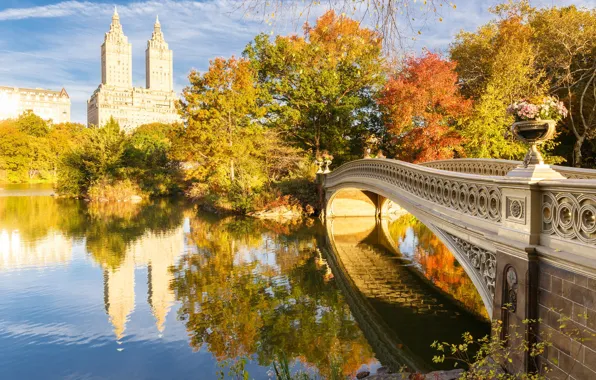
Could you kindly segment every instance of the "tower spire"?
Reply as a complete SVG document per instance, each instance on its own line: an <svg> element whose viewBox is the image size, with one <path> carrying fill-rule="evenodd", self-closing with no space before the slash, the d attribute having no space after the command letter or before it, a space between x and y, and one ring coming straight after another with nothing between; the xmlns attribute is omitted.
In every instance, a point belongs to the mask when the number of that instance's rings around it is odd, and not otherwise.
<svg viewBox="0 0 596 380"><path fill-rule="evenodd" d="M120 23L120 21L116 6L114 6L114 12L112 18L112 22L110 26L110 32L115 31L117 32L115 33L121 34L122 33L122 29Z"/></svg>
<svg viewBox="0 0 596 380"><path fill-rule="evenodd" d="M165 42L163 34L161 30L161 24L160 24L158 16L156 16L156 20L154 26L154 30L152 34L152 39L148 42L151 43L151 41L156 42L159 44L165 44L165 48L167 49L167 45Z"/></svg>
<svg viewBox="0 0 596 380"><path fill-rule="evenodd" d="M146 88L161 91L172 91L173 86L172 79L173 68L172 59L172 53L168 46L163 34L158 16L156 16L154 27L151 38L147 41L146 60Z"/></svg>
<svg viewBox="0 0 596 380"><path fill-rule="evenodd" d="M104 42L102 45L102 84L117 85L123 87L132 87L132 60L131 45L124 34L116 6L115 5L109 30L105 35Z"/></svg>

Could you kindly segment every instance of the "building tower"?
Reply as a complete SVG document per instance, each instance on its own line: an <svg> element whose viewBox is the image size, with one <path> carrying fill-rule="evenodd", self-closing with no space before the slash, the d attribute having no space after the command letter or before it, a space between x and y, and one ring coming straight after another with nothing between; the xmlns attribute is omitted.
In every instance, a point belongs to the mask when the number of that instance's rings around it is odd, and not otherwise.
<svg viewBox="0 0 596 380"><path fill-rule="evenodd" d="M104 268L104 306L110 321L113 326L113 330L117 340L120 341L123 337L129 317L135 308L135 265L134 258L126 252L125 259L118 268L114 269Z"/></svg>
<svg viewBox="0 0 596 380"><path fill-rule="evenodd" d="M146 88L152 90L169 92L173 90L173 54L164 38L158 17L157 16L152 37L148 40L146 52Z"/></svg>
<svg viewBox="0 0 596 380"><path fill-rule="evenodd" d="M104 42L101 47L101 56L102 84L118 87L128 88L132 88L132 47L127 38L124 34L120 23L120 19L116 8L115 8L110 29L105 35Z"/></svg>

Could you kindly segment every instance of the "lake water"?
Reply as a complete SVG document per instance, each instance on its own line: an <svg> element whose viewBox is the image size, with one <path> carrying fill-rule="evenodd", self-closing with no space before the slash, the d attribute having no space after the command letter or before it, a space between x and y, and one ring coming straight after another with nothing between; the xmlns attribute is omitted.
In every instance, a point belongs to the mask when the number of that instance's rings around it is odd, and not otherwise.
<svg viewBox="0 0 596 380"><path fill-rule="evenodd" d="M93 204L38 195L43 189L36 188L21 196L23 189L11 189L10 195L0 196L0 379L199 379L234 378L246 371L254 379L272 378L272 361L282 353L294 369L329 376L332 367L351 377L360 369L404 365L425 370L434 368L430 343L435 340L457 341L465 330L481 336L490 330L480 298L469 279L448 251L426 227L409 215L384 224L371 219L337 220L324 227L317 220L298 224L269 222L233 217L223 218L205 214L182 201L162 200L146 205L116 204Z"/></svg>

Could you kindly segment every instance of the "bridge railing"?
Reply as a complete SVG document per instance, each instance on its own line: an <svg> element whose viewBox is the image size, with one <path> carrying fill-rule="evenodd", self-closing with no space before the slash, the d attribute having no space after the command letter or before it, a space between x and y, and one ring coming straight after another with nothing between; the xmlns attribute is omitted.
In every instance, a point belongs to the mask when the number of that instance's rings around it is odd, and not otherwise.
<svg viewBox="0 0 596 380"><path fill-rule="evenodd" d="M569 241L587 244L591 248L593 255L596 259L596 180L569 180L545 181L540 182L539 186L541 190L541 222L542 243L558 250L573 250L573 246L568 245Z"/></svg>
<svg viewBox="0 0 596 380"><path fill-rule="evenodd" d="M408 193L428 201L448 208L458 212L495 222L499 222L502 218L501 201L502 196L499 186L499 177L492 177L470 174L455 173L425 167L396 160L386 159L366 159L349 162L326 175L325 182L326 188L350 179L359 180L375 180L401 189Z"/></svg>
<svg viewBox="0 0 596 380"><path fill-rule="evenodd" d="M420 165L431 168L462 173L476 174L481 175L489 175L504 176L523 162L517 161L498 159L465 159L459 159L441 160L422 163ZM596 179L596 170L569 167L553 165L552 168L564 176L569 179Z"/></svg>
<svg viewBox="0 0 596 380"><path fill-rule="evenodd" d="M596 259L596 171L568 168L560 171L592 179L572 179L533 181L499 175L518 162L502 160L467 160L441 161L419 165L388 159L361 159L344 164L325 176L323 187L329 189L348 183L375 183L386 188L413 195L418 198L417 205L437 204L453 211L452 218L472 228L479 225L506 239L517 240L526 244L543 246L556 253L565 251ZM471 171L475 173L448 171L434 166ZM476 217L485 221L474 222Z"/></svg>

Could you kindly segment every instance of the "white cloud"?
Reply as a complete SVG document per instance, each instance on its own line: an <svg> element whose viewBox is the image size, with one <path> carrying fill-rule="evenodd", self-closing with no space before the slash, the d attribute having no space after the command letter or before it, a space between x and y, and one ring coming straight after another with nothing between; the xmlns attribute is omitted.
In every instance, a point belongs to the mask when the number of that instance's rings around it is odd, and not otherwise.
<svg viewBox="0 0 596 380"><path fill-rule="evenodd" d="M31 18L42 18L63 17L78 14L90 14L98 5L89 2L67 1L56 4L24 8L11 8L0 11L0 21L11 20L19 20Z"/></svg>

